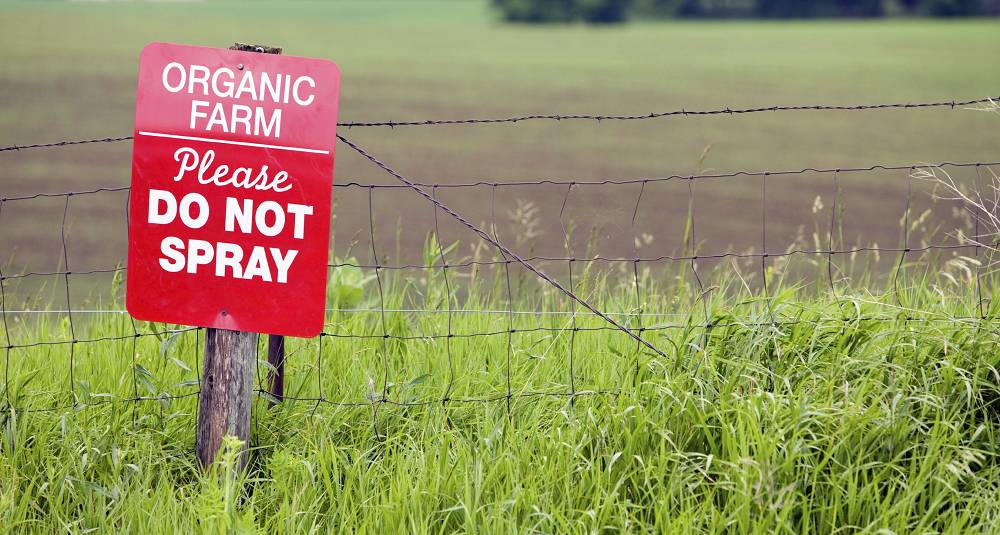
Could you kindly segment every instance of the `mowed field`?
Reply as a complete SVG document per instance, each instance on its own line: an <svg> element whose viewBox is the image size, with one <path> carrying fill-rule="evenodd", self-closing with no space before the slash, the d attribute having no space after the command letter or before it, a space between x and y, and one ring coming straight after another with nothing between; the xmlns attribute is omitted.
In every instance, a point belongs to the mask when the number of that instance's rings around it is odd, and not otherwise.
<svg viewBox="0 0 1000 535"><path fill-rule="evenodd" d="M0 146L131 134L138 53L153 40L220 46L240 41L282 46L288 54L332 58L343 70L341 119L347 121L488 117L541 113L639 114L669 110L807 104L850 104L982 98L1000 93L1000 71L991 67L1000 53L1000 24L994 21L724 22L636 23L607 29L579 26L530 27L503 25L483 2L340 2L322 3L170 3L140 4L4 3L0 8L4 60L0 64ZM545 121L516 124L352 129L342 132L408 177L425 182L502 181L553 178L569 180L655 177L704 171L769 170L996 159L1000 138L996 115L970 110L933 109L856 112L797 112L705 117L679 117L629 122ZM441 191L441 199L476 223L495 219L506 236L524 234L523 222L510 221L519 203L532 202L539 233L532 250L537 254L580 255L589 235L604 256L660 255L675 252L681 244L689 192L686 182L665 182L648 187L632 224L639 186L575 188L567 199L566 186L507 189L492 197L488 188ZM127 142L3 153L0 192L5 196L128 185L131 144ZM742 178L698 183L694 191L701 252L762 248L761 179ZM841 175L846 243L897 243L908 184L907 172ZM60 230L65 198L6 203L0 213L0 249L11 270L57 271L62 260ZM125 260L125 192L72 198L66 236L72 270L107 268ZM817 195L828 208L834 192L830 174L770 178L766 203L768 247L781 248L828 216L812 211ZM382 262L413 260L432 223L432 207L410 191L377 191L373 203ZM337 252L369 250L366 189L335 189L334 228ZM395 180L342 146L338 147L335 181L385 184ZM467 231L443 221L445 241L469 241ZM929 220L953 229L950 206ZM564 228L576 228L571 254L565 251ZM634 237L643 233L651 237L637 254ZM916 203L931 200L917 185Z"/></svg>

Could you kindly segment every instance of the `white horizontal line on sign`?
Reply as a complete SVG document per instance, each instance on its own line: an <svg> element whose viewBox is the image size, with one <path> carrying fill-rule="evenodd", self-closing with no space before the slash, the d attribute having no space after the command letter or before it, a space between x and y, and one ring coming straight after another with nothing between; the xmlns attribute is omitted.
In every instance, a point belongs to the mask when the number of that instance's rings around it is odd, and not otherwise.
<svg viewBox="0 0 1000 535"><path fill-rule="evenodd" d="M322 154L330 154L328 150L315 149L299 147L276 145L226 140L200 137L160 133L144 131L139 131L139 135L167 138L214 143L245 146L264 148Z"/></svg>

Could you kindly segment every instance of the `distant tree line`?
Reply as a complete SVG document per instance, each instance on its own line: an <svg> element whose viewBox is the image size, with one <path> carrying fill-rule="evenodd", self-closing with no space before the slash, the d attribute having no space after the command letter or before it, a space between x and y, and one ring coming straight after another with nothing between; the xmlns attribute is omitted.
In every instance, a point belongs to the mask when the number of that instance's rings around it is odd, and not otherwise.
<svg viewBox="0 0 1000 535"><path fill-rule="evenodd" d="M623 22L629 17L652 18L801 18L915 16L965 16L1000 15L1000 0L491 0L507 21L537 23L585 21L591 23L612 23Z"/></svg>

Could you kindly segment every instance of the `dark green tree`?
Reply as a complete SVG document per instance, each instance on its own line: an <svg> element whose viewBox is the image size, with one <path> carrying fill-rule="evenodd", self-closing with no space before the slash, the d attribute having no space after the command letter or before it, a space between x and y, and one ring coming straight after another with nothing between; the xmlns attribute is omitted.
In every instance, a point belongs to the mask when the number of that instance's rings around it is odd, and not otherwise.
<svg viewBox="0 0 1000 535"><path fill-rule="evenodd" d="M636 0L633 4L633 9L640 15L655 18L696 17L706 15L705 10L700 0Z"/></svg>
<svg viewBox="0 0 1000 535"><path fill-rule="evenodd" d="M499 9L505 20L515 22L541 23L552 22L571 22L576 16L576 0L492 0L494 5Z"/></svg>
<svg viewBox="0 0 1000 535"><path fill-rule="evenodd" d="M834 16L863 17L879 17L885 15L884 0L839 0L834 3L835 11Z"/></svg>
<svg viewBox="0 0 1000 535"><path fill-rule="evenodd" d="M757 0L755 10L757 16L769 18L800 18L823 17L869 17L880 16L884 15L883 0Z"/></svg>
<svg viewBox="0 0 1000 535"><path fill-rule="evenodd" d="M628 0L578 0L578 11L581 18L586 22L598 24L619 23L626 20L631 2Z"/></svg>
<svg viewBox="0 0 1000 535"><path fill-rule="evenodd" d="M934 16L970 16L980 13L981 7L979 0L924 0L922 8L926 14Z"/></svg>
<svg viewBox="0 0 1000 535"><path fill-rule="evenodd" d="M582 20L589 23L602 24L623 22L627 17L632 1L628 0L492 0L493 4L499 9L505 20L516 22L541 23L555 23Z"/></svg>

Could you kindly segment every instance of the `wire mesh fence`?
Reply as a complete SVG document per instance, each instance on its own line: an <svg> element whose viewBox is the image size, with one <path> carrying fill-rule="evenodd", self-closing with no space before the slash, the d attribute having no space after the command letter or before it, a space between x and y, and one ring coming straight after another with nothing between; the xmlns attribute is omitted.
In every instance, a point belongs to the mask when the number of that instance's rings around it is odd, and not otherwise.
<svg viewBox="0 0 1000 535"><path fill-rule="evenodd" d="M381 407L500 406L509 416L518 403L541 398L613 397L642 385L656 368L701 355L723 334L787 333L804 324L815 331L854 329L875 321L905 329L939 326L975 331L984 343L996 343L998 305L993 301L996 198L943 196L941 176L979 192L996 191L996 161L883 163L777 170L749 170L594 180L546 179L434 183L413 180L341 133L340 142L394 182L335 182L333 194L362 215L347 231L353 237L329 265L327 324L318 339L288 341L288 379L283 401L316 411L322 405L367 412L378 435ZM203 332L201 328L136 322L123 311L117 289L128 268L123 263L92 265L78 263L71 220L75 208L122 211L120 235L127 230L128 185L0 197L0 219L28 217L58 233L59 250L47 266L16 268L11 261L0 267L0 316L3 328L4 410L13 413L50 412L157 402L167 414L191 415L199 391ZM517 123L532 120L635 121L669 117L776 112L954 108L993 104L989 98L946 102L792 106L664 112L645 115L535 115L501 118L343 123L341 132L354 128ZM391 244L393 205L414 203L427 213L418 261L404 260L398 235ZM845 191L857 187L856 201L883 205L886 224L878 228L852 226ZM914 288L938 283L942 276L956 288L940 298L960 302L961 314L946 313ZM712 222L721 212L737 219L758 239L735 244ZM128 141L130 136L7 146L1 152ZM863 184L874 179L898 183L899 199L865 199ZM746 193L737 207L711 206L713 188L737 187ZM798 306L789 295L826 295L831 305L821 313ZM800 189L813 206L791 206L774 191ZM257 378L261 400L272 402L265 377L269 367L262 357ZM673 239L658 241L648 229L664 223ZM799 228L797 235L775 234L776 221ZM867 237L876 234L895 238L889 247ZM472 191L472 197L449 198L455 190ZM86 229L107 236L117 229ZM537 239L543 228L549 235L544 245Z"/></svg>

